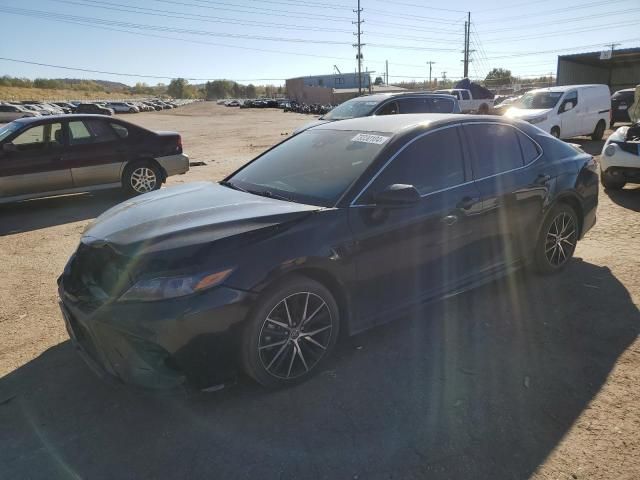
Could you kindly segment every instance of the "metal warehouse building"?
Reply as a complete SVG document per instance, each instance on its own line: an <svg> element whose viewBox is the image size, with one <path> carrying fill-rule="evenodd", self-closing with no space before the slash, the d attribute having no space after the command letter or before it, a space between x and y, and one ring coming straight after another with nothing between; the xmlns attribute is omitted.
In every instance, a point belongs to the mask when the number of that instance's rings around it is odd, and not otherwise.
<svg viewBox="0 0 640 480"><path fill-rule="evenodd" d="M286 80L286 88L288 97L297 101L307 103L332 103L333 92L337 90L350 89L358 88L358 73L345 73L343 74L332 74L292 78ZM361 72L362 84L362 89L368 91L371 84L370 75L368 72Z"/></svg>
<svg viewBox="0 0 640 480"><path fill-rule="evenodd" d="M621 89L634 87L640 83L640 48L629 48L603 52L592 52L559 56L557 68L557 85L588 84L607 84L613 92Z"/></svg>

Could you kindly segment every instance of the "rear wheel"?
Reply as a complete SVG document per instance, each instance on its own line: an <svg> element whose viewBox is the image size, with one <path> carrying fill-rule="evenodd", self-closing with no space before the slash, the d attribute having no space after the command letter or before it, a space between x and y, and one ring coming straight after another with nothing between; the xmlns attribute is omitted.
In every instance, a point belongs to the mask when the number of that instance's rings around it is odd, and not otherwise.
<svg viewBox="0 0 640 480"><path fill-rule="evenodd" d="M594 131L591 136L592 141L598 141L602 140L606 128L606 124L604 120L600 120L597 124Z"/></svg>
<svg viewBox="0 0 640 480"><path fill-rule="evenodd" d="M617 190L621 189L625 186L626 182L622 179L617 178L613 175L607 172L601 172L601 184L607 189L613 190Z"/></svg>
<svg viewBox="0 0 640 480"><path fill-rule="evenodd" d="M137 195L153 191L159 189L162 183L162 175L160 170L154 163L147 161L133 163L125 169L122 180L122 185L125 192L129 195Z"/></svg>
<svg viewBox="0 0 640 480"><path fill-rule="evenodd" d="M550 132L551 135L556 138L560 138L560 131L559 127L555 126L557 127L553 127Z"/></svg>
<svg viewBox="0 0 640 480"><path fill-rule="evenodd" d="M489 108L487 104L483 104L479 107L478 112L480 114L485 115L489 113Z"/></svg>
<svg viewBox="0 0 640 480"><path fill-rule="evenodd" d="M321 284L303 276L293 276L269 291L260 299L257 307L249 319L242 341L243 362L247 374L265 387L278 387L293 384L304 380L316 373L335 345L339 329L339 309L331 293Z"/></svg>
<svg viewBox="0 0 640 480"><path fill-rule="evenodd" d="M556 272L564 268L573 255L577 243L578 235L578 222L577 215L573 208L566 204L561 203L554 207L549 213L544 221L536 247L535 256L535 265L537 270L541 273L547 274Z"/></svg>

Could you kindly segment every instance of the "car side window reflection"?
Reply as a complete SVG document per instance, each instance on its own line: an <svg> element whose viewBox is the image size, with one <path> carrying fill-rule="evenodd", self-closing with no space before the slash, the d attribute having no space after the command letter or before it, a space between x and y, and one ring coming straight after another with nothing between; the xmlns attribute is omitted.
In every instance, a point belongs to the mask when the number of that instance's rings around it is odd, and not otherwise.
<svg viewBox="0 0 640 480"><path fill-rule="evenodd" d="M464 161L459 134L456 127L450 127L427 135L416 140L399 153L375 180L366 194L367 201L371 201L372 196L392 184L406 184L413 185L418 191L422 195L458 185L465 182L464 169Z"/></svg>
<svg viewBox="0 0 640 480"><path fill-rule="evenodd" d="M93 120L75 121L69 122L70 144L75 145L92 144L112 141L117 139L116 135L109 125L101 120Z"/></svg>
<svg viewBox="0 0 640 480"><path fill-rule="evenodd" d="M398 114L399 110L397 102L393 101L386 104L380 108L376 114L377 115L389 115Z"/></svg>
<svg viewBox="0 0 640 480"><path fill-rule="evenodd" d="M32 151L43 150L47 148L61 146L62 144L62 126L59 122L53 124L39 125L28 129L13 139L12 143L16 146L17 151Z"/></svg>
<svg viewBox="0 0 640 480"><path fill-rule="evenodd" d="M517 130L508 125L490 123L466 124L465 131L470 142L470 147L473 154L473 173L475 179L480 179L518 168L524 165L520 144L516 135Z"/></svg>

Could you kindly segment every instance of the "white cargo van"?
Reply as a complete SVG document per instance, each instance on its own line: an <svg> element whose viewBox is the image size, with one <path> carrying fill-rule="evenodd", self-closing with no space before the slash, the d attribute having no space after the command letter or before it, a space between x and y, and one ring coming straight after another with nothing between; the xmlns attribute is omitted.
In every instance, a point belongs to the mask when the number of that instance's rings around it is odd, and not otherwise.
<svg viewBox="0 0 640 480"><path fill-rule="evenodd" d="M593 140L601 140L610 117L611 102L609 88L605 85L571 85L532 90L526 93L510 109L505 112L505 116L524 120L559 138L568 138L585 135L590 135Z"/></svg>

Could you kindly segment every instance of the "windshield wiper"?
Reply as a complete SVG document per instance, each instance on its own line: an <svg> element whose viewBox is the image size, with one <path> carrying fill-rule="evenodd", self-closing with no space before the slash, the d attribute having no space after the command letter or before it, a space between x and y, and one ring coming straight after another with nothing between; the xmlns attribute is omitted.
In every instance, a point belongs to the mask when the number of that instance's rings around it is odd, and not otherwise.
<svg viewBox="0 0 640 480"><path fill-rule="evenodd" d="M248 191L244 189L233 183L229 181L220 181L219 184L236 190L244 192L246 192Z"/></svg>
<svg viewBox="0 0 640 480"><path fill-rule="evenodd" d="M249 193L270 198L272 198L286 201L293 202L293 200L289 197L276 193L270 190L245 190Z"/></svg>

